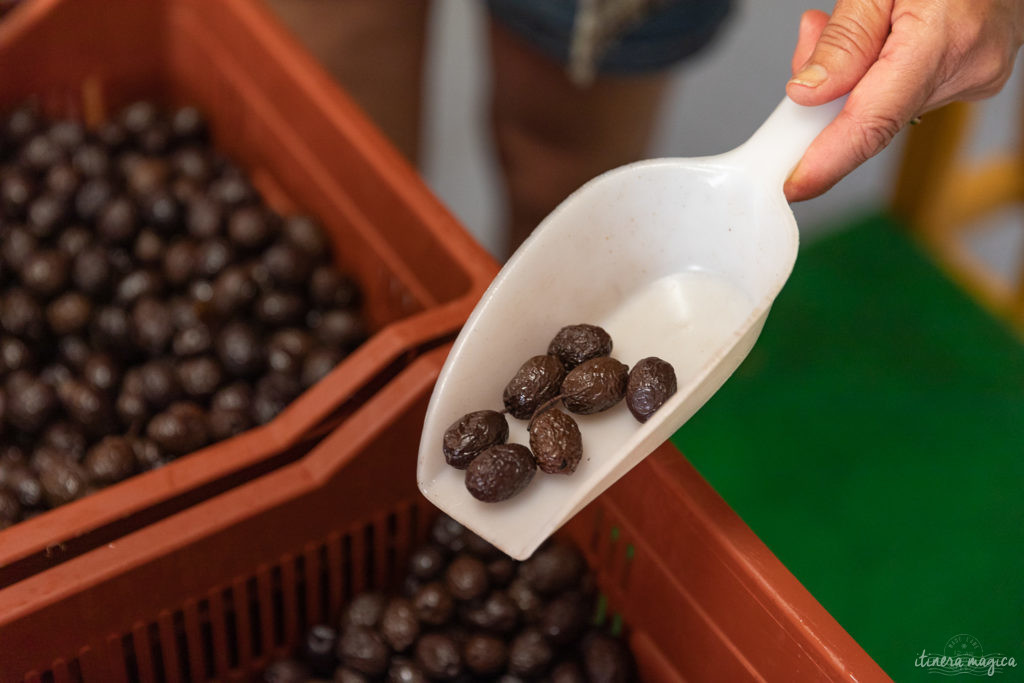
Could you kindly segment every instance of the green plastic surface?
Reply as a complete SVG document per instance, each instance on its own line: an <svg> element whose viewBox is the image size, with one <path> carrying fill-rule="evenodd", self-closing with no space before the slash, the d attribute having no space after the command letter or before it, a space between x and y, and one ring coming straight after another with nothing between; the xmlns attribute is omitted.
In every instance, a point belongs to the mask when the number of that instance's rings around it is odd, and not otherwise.
<svg viewBox="0 0 1024 683"><path fill-rule="evenodd" d="M960 633L974 636L949 645L1015 657L1017 668L1002 667L996 680L1024 681L1024 345L1006 328L942 275L894 222L873 215L802 249L792 276L776 302L756 347L731 379L672 439L702 474L815 597L896 681L974 680L974 675L947 677L915 665L922 652L943 654L949 640Z"/></svg>

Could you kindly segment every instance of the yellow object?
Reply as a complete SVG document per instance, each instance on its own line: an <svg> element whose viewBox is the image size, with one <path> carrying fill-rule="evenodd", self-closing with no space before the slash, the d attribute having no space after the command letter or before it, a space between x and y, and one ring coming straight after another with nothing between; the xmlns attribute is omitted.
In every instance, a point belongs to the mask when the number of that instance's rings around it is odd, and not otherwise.
<svg viewBox="0 0 1024 683"><path fill-rule="evenodd" d="M1024 253L1015 272L1010 278L999 275L968 250L964 236L979 225L979 220L995 211L1024 201L1024 148L1020 144L979 160L968 159L964 148L977 113L977 104L953 103L922 118L921 123L907 130L908 139L899 170L892 204L894 212L935 256L941 265L956 282L996 315L1009 321L1018 332L1024 334Z"/></svg>

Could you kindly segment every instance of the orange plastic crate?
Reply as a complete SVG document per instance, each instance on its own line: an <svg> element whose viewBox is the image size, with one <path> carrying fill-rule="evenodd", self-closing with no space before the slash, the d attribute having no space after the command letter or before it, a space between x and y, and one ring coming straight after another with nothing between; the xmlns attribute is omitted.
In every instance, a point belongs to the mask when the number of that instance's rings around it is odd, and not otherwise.
<svg viewBox="0 0 1024 683"><path fill-rule="evenodd" d="M342 606L361 589L395 587L411 550L424 539L435 511L415 489L415 458L426 405L448 349L442 348L420 357L305 458L41 574L0 593L0 682L79 682L248 680L272 659L291 652L309 624L338 620ZM607 601L608 613L623 620L644 681L887 681L887 676L792 576L670 444L665 444L584 510L561 531L584 551Z"/></svg>
<svg viewBox="0 0 1024 683"><path fill-rule="evenodd" d="M50 114L76 114L92 124L129 101L145 97L168 105L196 103L209 117L215 146L244 167L270 204L280 210L300 209L320 218L332 240L337 262L360 281L374 336L270 423L0 532L0 588L287 462L379 388L421 350L455 334L498 269L495 263L436 199L413 170L261 4L245 0L29 0L8 15L0 25L0 111L35 96Z"/></svg>

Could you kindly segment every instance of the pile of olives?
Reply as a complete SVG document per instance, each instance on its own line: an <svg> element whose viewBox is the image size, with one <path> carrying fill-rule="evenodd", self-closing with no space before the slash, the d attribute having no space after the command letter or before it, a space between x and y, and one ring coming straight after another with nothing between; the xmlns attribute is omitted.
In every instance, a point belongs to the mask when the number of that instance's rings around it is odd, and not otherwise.
<svg viewBox="0 0 1024 683"><path fill-rule="evenodd" d="M298 656L273 662L262 674L263 683L303 683L307 681L417 683L431 681L498 681L508 683L539 679L556 683L598 682L619 683L635 680L635 665L621 638L593 625L596 603L595 582L578 550L567 542L552 539L525 562L516 562L450 518L442 515L432 528L430 541L412 554L404 584L396 595L365 591L348 602L339 624L319 624L309 628Z"/></svg>
<svg viewBox="0 0 1024 683"><path fill-rule="evenodd" d="M355 281L332 264L331 241L316 220L302 215L280 216L267 206L241 169L212 149L207 121L194 106L164 111L149 101L132 103L94 130L73 119L47 117L31 101L0 117L0 529L272 419L299 394L333 369L368 334Z"/></svg>
<svg viewBox="0 0 1024 683"><path fill-rule="evenodd" d="M444 433L442 448L447 464L465 471L465 486L474 497L485 502L499 502L510 498L525 489L538 469L548 474L571 474L576 470L583 456L582 437L575 419L555 406L560 402L569 413L587 415L610 410L624 399L632 415L643 423L677 390L676 379L672 364L655 357L642 358L631 369L611 356L613 341L605 330L595 325L579 324L563 327L551 340L546 354L530 357L516 372L503 391L504 411L481 410L468 413L452 424ZM529 447L508 442L509 430L506 413L517 419L529 420Z"/></svg>

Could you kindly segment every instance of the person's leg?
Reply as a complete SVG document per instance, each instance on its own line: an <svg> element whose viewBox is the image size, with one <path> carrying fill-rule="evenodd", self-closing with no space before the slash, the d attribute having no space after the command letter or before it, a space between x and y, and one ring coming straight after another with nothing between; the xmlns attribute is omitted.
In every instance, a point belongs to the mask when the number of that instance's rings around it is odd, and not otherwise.
<svg viewBox="0 0 1024 683"><path fill-rule="evenodd" d="M608 169L644 158L662 96L669 81L669 72L624 76L599 76L591 86L579 88L570 81L563 66L535 49L499 23L491 20L490 39L493 63L492 116L497 149L504 176L509 208L508 225L509 255L559 202L584 183Z"/></svg>
<svg viewBox="0 0 1024 683"><path fill-rule="evenodd" d="M419 154L426 19L431 4L426 0L267 0L268 4L384 132L407 158L416 164Z"/></svg>

